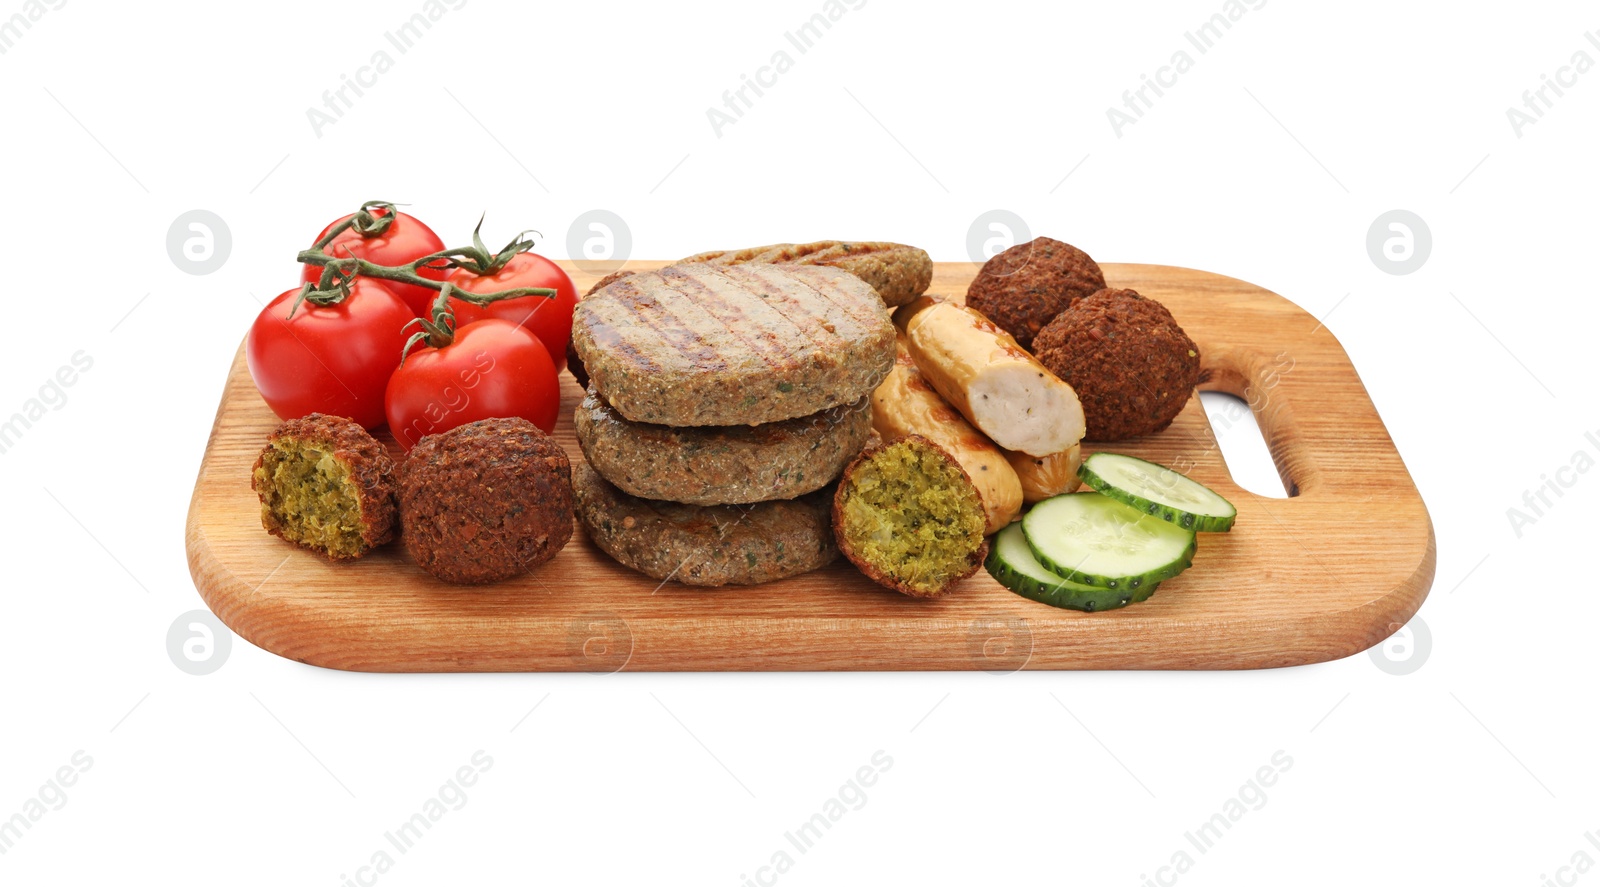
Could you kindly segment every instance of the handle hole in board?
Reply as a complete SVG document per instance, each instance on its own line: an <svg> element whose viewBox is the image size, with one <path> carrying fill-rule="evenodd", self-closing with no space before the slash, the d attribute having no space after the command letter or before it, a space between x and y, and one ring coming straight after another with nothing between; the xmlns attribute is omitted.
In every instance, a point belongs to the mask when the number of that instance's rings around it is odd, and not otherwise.
<svg viewBox="0 0 1600 887"><path fill-rule="evenodd" d="M1228 470L1234 482L1244 489L1261 496L1280 499L1295 495L1297 491L1288 486L1273 459L1255 416L1247 402L1241 397L1222 391L1207 390L1198 393Z"/></svg>

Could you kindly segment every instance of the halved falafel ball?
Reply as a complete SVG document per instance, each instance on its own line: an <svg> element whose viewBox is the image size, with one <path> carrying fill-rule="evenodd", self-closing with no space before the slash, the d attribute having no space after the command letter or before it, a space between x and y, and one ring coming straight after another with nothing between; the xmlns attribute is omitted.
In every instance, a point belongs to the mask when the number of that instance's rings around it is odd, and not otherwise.
<svg viewBox="0 0 1600 887"><path fill-rule="evenodd" d="M1105 289L1075 304L1048 324L1035 339L1035 355L1045 366L1075 389L1084 408L1087 440L1117 441L1165 430L1182 409L1201 378L1200 351L1162 304L1128 289Z"/></svg>
<svg viewBox="0 0 1600 887"><path fill-rule="evenodd" d="M1025 349L1032 350L1034 339L1043 327L1072 304L1104 288L1106 284L1101 268L1089 255L1069 244L1041 236L1030 242L1016 245L991 257L968 288L966 304L984 315L1011 335Z"/></svg>
<svg viewBox="0 0 1600 887"><path fill-rule="evenodd" d="M913 597L934 597L944 594L956 582L973 574L985 558L988 546L984 535L986 513L978 491L958 462L942 448L922 435L910 435L866 450L847 468L834 495L833 528L841 552L868 577L887 587Z"/></svg>
<svg viewBox="0 0 1600 887"><path fill-rule="evenodd" d="M267 443L252 467L252 486L260 500L262 526L273 535L336 560L358 558L393 539L397 525L395 468L383 446L355 421L314 412L306 417L284 422L268 436Z"/></svg>
<svg viewBox="0 0 1600 887"><path fill-rule="evenodd" d="M426 436L412 449L400 472L399 499L406 549L421 568L443 581L460 584L485 584L515 577L553 558L573 534L573 509L570 461L560 445L532 423L519 417L479 420L439 434Z"/></svg>

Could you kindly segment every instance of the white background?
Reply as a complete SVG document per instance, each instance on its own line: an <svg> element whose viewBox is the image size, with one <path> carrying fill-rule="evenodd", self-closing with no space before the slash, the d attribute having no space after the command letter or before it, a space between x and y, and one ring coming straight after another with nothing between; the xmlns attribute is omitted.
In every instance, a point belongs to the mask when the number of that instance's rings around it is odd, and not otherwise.
<svg viewBox="0 0 1600 887"><path fill-rule="evenodd" d="M460 4L401 55L384 38L422 3L70 3L47 9L0 57L5 122L0 240L10 257L0 417L19 408L79 350L94 366L1 458L5 611L0 624L0 819L20 811L79 749L94 764L0 859L0 884L116 883L139 871L164 884L342 884L479 749L494 765L379 883L743 883L783 849L795 859L782 884L1031 882L1112 884L1572 883L1575 852L1600 859L1593 705L1597 475L1583 473L1545 515L1516 533L1506 512L1581 451L1600 422L1592 380L1598 71L1586 74L1518 137L1505 112L1588 44L1600 15L1579 2L1505 6L1490 16L1460 5L1382 2L1260 4L1202 56L1183 39L1221 0L1128 4L865 2L801 56L783 39L822 3ZM486 210L491 243L535 227L549 256L565 257L571 221L599 207L625 219L636 259L826 236L921 244L939 260L966 261L968 226L996 207L1101 259L1201 267L1269 287L1323 318L1352 356L1431 510L1439 541L1438 577L1420 615L1433 641L1373 657L1253 673L848 674L392 676L337 673L284 661L237 639L222 669L198 678L173 667L164 639L175 618L200 606L183 557L184 513L227 367L260 302L295 283L293 256L327 222L372 197L406 202L454 244ZM1382 211L1413 210L1432 230L1432 256L1415 274L1388 275L1366 253L1367 229ZM168 225L193 208L217 212L233 234L229 260L208 276L185 274L166 253ZM881 749L894 761L855 808L803 856L784 840ZM1208 854L1185 841L1281 749L1294 764ZM1182 48L1196 64L1119 139L1105 113ZM705 112L783 48L795 64L719 138ZM383 48L395 64L319 137L306 113ZM1195 859L1191 871L1161 870L1182 849Z"/></svg>

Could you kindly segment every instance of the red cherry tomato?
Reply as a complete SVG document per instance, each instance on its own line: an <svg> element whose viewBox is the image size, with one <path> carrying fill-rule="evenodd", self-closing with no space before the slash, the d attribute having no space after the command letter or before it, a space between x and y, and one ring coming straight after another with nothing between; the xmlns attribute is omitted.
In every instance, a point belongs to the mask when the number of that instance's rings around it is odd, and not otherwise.
<svg viewBox="0 0 1600 887"><path fill-rule="evenodd" d="M471 292L481 294L526 287L555 289L558 294L553 298L531 296L497 301L481 307L458 299L450 299L459 327L486 318L498 318L518 324L533 333L545 346L557 371L565 367L568 342L571 334L573 312L578 300L576 288L569 276L553 261L533 253L522 253L515 256L496 274L481 276L465 268L456 268L447 279L451 284Z"/></svg>
<svg viewBox="0 0 1600 887"><path fill-rule="evenodd" d="M386 287L365 277L353 280L348 297L338 304L321 306L305 301L288 317L300 288L290 289L272 300L256 319L248 333L246 351L252 378L268 404L281 419L299 418L314 412L350 418L370 430L385 422L384 397L387 383L399 363L409 332L405 327L415 318L403 301Z"/></svg>
<svg viewBox="0 0 1600 887"><path fill-rule="evenodd" d="M441 348L421 347L413 350L389 381L384 403L389 424L395 438L407 452L424 436L438 433L484 418L524 417L548 433L555 428L560 398L556 370L542 342L512 322L491 318L458 327L452 343Z"/></svg>
<svg viewBox="0 0 1600 887"><path fill-rule="evenodd" d="M342 232L323 251L333 258L356 257L387 266L405 265L417 259L444 250L444 244L432 230L418 219L403 212L397 212L395 219L382 234L372 237L364 237L352 228ZM414 317L427 316L429 307L438 295L438 291L413 284L397 282L385 282L405 303ZM419 276L443 282L449 269L429 265L418 270ZM316 283L322 271L321 266L303 265L302 281ZM329 230L353 216L345 216L323 229L316 241L326 236ZM375 216L385 216L388 210L377 208L372 211Z"/></svg>

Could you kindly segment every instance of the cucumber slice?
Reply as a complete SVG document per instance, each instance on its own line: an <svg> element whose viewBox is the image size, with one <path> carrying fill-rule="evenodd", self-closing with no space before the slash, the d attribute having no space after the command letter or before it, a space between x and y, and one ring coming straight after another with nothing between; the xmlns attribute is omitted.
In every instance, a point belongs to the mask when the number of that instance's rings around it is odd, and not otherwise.
<svg viewBox="0 0 1600 887"><path fill-rule="evenodd" d="M1159 584L1151 581L1136 588L1110 589L1080 584L1061 578L1040 564L1028 546L1021 523L1017 521L995 534L985 566L987 570L999 583L1017 594L1051 606L1091 612L1114 609L1150 598Z"/></svg>
<svg viewBox="0 0 1600 887"><path fill-rule="evenodd" d="M1230 502L1207 487L1170 468L1130 456L1101 452L1089 456L1080 466L1079 473L1086 484L1103 494L1143 512L1195 532L1222 532L1230 529L1236 517L1236 509Z"/></svg>
<svg viewBox="0 0 1600 887"><path fill-rule="evenodd" d="M1190 565L1195 549L1195 535L1191 531L1140 512L1127 505L1096 492L1088 491L1056 496L1037 504L1021 521L1026 542L1043 567L1072 582L1104 588L1134 590L1175 576Z"/></svg>

